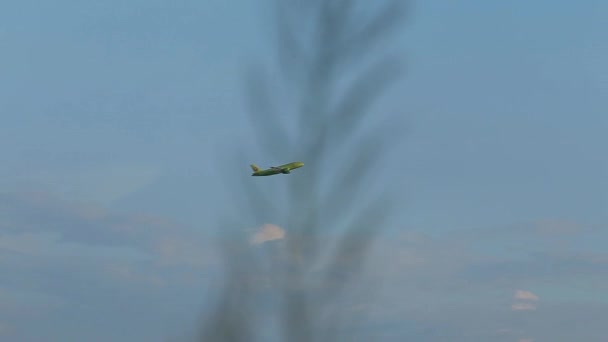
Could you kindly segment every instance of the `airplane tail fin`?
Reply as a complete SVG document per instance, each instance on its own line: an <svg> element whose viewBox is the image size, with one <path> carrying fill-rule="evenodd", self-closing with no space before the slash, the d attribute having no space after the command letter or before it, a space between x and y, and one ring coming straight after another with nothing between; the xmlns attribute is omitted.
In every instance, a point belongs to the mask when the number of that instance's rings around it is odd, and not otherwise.
<svg viewBox="0 0 608 342"><path fill-rule="evenodd" d="M253 164L250 165L250 166L253 171L254 172L255 172L259 171L259 167L257 165Z"/></svg>

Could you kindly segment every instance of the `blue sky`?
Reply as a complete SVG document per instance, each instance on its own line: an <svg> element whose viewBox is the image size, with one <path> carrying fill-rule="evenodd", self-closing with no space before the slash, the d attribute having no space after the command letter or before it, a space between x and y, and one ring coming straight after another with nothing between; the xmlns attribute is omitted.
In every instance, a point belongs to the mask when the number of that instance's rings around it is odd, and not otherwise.
<svg viewBox="0 0 608 342"><path fill-rule="evenodd" d="M241 195L223 182L221 174L249 174L248 163L267 165L285 162L252 147L259 138L252 130L243 95L243 71L252 60L269 61L274 41L266 12L273 7L251 1L64 1L22 1L0 5L0 243L0 339L22 341L162 341L191 335L206 305L205 289L221 265L212 238L218 218ZM369 279L384 281L378 300L391 304L375 310L377 340L458 341L484 340L509 341L605 341L608 331L598 317L608 315L608 252L608 159L605 152L608 145L608 44L603 33L608 6L605 1L525 1L491 2L469 0L451 4L445 1L414 1L406 26L377 50L398 50L406 64L406 75L384 95L374 111L403 113L403 141L389 159L373 167L389 171L390 177L374 179L374 188L398 186L404 192L396 215L377 242L380 251L371 256ZM284 190L274 180L247 179L268 185L268 192ZM240 149L247 149L249 159L235 164ZM306 166L288 177L305 174Z"/></svg>

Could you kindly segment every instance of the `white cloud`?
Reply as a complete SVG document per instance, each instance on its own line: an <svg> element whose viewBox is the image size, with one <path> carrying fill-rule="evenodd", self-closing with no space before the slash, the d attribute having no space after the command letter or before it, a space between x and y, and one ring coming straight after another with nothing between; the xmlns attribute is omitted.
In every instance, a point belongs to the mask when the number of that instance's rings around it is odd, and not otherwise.
<svg viewBox="0 0 608 342"><path fill-rule="evenodd" d="M253 235L250 241L253 244L261 244L270 241L283 239L285 236L285 231L280 227L276 225L270 224L265 224Z"/></svg>
<svg viewBox="0 0 608 342"><path fill-rule="evenodd" d="M528 291L523 290L519 290L515 292L514 299L521 300L538 301L539 299L539 297L533 293Z"/></svg>
<svg viewBox="0 0 608 342"><path fill-rule="evenodd" d="M517 290L513 298L519 301L512 304L511 309L514 311L527 311L536 310L536 304L530 302L535 302L539 300L539 297L535 294L529 291L521 290Z"/></svg>

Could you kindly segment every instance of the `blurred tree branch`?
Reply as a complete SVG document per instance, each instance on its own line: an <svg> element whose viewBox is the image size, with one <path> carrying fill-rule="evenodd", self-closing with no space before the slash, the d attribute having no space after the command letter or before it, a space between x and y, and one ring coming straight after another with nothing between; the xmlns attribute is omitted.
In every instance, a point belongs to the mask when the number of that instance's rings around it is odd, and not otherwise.
<svg viewBox="0 0 608 342"><path fill-rule="evenodd" d="M339 87L339 82L353 76L358 69L353 63L363 62L386 35L394 31L405 18L405 1L396 0L363 4L365 0L276 0L278 63L286 83L279 86L272 86L262 67L256 66L246 77L252 123L261 148L276 159L297 158L305 162L305 168L287 176L288 196L285 202L277 203L276 195L263 192L248 178L235 192L234 203L247 202L236 215L244 215L258 222L283 222L287 235L280 248L270 250L273 267L269 274L275 294L281 298L276 315L280 318L283 341L320 341L357 340L356 336L346 334L354 324L346 307L341 305L339 298L349 292L348 288L360 272L373 239L391 213L394 200L387 192L372 198L370 177L381 165L381 159L401 136L396 120L387 121L388 126L366 131L359 138L356 133L372 113L372 107L382 93L401 76L401 62L394 58L384 58L367 68L344 87ZM256 331L254 321L260 316L255 309L263 309L254 299L262 292L251 281L262 267L256 261L257 254L245 243L239 244L226 235L222 240L225 273L224 286L216 309L203 324L202 341L255 341ZM271 90L277 87L295 89L297 99L289 99L290 106L285 108ZM357 18L357 11L367 13L356 6L380 7L376 14ZM348 148L348 158L335 162L340 147ZM285 122L297 122L296 134L290 134ZM398 118L402 113L390 113L392 119ZM335 245L329 244L329 236L335 237Z"/></svg>

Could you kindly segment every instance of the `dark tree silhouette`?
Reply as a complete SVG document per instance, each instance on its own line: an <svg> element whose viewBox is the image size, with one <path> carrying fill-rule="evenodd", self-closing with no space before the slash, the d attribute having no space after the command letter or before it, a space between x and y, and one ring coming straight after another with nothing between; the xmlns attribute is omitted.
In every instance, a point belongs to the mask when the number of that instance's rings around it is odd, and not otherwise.
<svg viewBox="0 0 608 342"><path fill-rule="evenodd" d="M371 299L372 292L359 277L374 237L384 225L395 202L395 194L388 192L398 188L383 177L383 171L391 165L381 160L404 134L400 119L403 113L380 113L372 111L373 106L389 85L401 77L401 65L399 56L373 59L383 39L403 22L406 3L402 0L368 2L367 7L377 9L368 13L359 8L365 0L277 0L277 68L268 73L259 65L249 71L246 80L251 119L260 149L268 153L271 160L286 161L300 160L305 162L305 167L281 178L252 179L248 174L236 176L226 183L226 191L233 193L235 213L221 224L220 245L223 252L223 280L215 308L203 321L201 341L253 341L271 326L270 319L274 318L277 329L276 336L265 336L260 340L307 341L368 341L359 329L363 313L352 308L354 304ZM254 248L241 238L244 221L250 226L275 222L287 231L284 240L267 243L261 248ZM247 150L236 157L234 169L243 170L243 160L251 160L252 152ZM285 185L283 196L276 185L270 185L265 179L272 179ZM375 116L373 122L383 124L372 129L365 122L371 114ZM283 75L279 81L270 74ZM234 178L242 181L235 186ZM262 330L260 320L266 320ZM271 79L279 83L272 86Z"/></svg>

